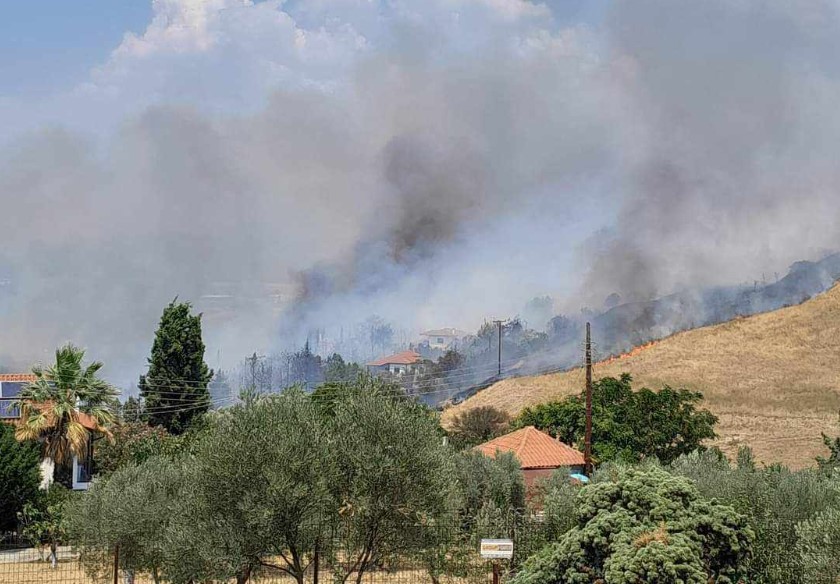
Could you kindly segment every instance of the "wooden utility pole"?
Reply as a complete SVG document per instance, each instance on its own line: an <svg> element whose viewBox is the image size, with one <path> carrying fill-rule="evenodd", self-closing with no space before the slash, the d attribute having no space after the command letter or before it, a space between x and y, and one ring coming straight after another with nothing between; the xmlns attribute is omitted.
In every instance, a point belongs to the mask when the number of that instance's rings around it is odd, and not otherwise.
<svg viewBox="0 0 840 584"><path fill-rule="evenodd" d="M586 329L585 360L586 376L586 382L585 391L586 395L585 404L585 430L584 471L587 476L591 476L593 471L592 464L592 359L591 336L591 327L589 322L586 322Z"/></svg>
<svg viewBox="0 0 840 584"><path fill-rule="evenodd" d="M504 321L500 320L493 321L497 324L498 332L498 377L501 377L501 369L502 347L502 325Z"/></svg>

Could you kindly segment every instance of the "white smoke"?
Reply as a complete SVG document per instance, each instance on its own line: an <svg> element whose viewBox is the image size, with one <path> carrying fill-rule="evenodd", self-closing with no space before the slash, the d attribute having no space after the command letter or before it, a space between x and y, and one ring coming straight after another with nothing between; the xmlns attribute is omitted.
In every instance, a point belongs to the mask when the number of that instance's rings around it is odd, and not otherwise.
<svg viewBox="0 0 840 584"><path fill-rule="evenodd" d="M566 308L599 303L611 292L636 300L687 286L748 280L838 245L836 137L840 131L837 9L829 0L814 0L796 8L781 2L616 1L601 19L576 22L555 5L515 0L314 0L250 2L245 0L155 0L153 20L142 35L130 35L78 86L29 104L5 97L22 114L0 116L16 133L0 156L0 213L6 220L0 263L0 355L17 364L47 357L57 343L72 338L108 364L111 376L127 384L141 372L160 310L177 294L205 311L210 366L235 362L247 353L298 343L309 328L349 325L376 313L408 330L439 326L476 327L485 317L512 316L533 295L551 294ZM275 295L302 282L307 293L290 311Z"/></svg>

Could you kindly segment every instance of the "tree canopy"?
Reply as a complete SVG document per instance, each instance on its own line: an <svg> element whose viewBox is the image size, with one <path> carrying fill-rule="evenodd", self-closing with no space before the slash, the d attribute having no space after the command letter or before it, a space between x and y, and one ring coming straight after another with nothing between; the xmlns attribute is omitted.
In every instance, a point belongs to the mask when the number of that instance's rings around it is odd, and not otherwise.
<svg viewBox="0 0 840 584"><path fill-rule="evenodd" d="M16 526L18 513L22 510L25 504L36 497L41 480L40 461L40 447L35 442L20 442L15 439L13 426L0 423L0 532L13 530Z"/></svg>
<svg viewBox="0 0 840 584"><path fill-rule="evenodd" d="M170 433L180 434L186 431L194 419L207 411L210 405L208 385L213 376L213 372L204 361L205 346L202 338L201 315L192 315L190 303L179 303L176 298L164 310L157 330L148 362L149 366L148 373L140 377L139 387L141 396L145 402L145 410L150 424L164 426Z"/></svg>
<svg viewBox="0 0 840 584"><path fill-rule="evenodd" d="M505 412L491 406L478 406L459 414L454 417L449 433L455 448L466 448L480 444L505 433L510 425L510 416Z"/></svg>
<svg viewBox="0 0 840 584"><path fill-rule="evenodd" d="M703 397L701 393L665 386L659 392L644 388L633 392L632 378L628 373L617 378L607 377L593 383L593 454L598 463L612 460L637 461L654 456L666 464L684 454L703 448L703 441L716 437L714 427L718 419L707 410L696 407ZM534 426L569 444L582 445L585 431L585 393L562 400L526 408L514 422L515 427Z"/></svg>
<svg viewBox="0 0 840 584"><path fill-rule="evenodd" d="M728 506L702 499L690 481L654 467L645 470L633 469L621 472L616 479L585 486L577 497L577 524L557 541L530 558L514 580L514 584L553 584L557 582L603 582L607 584L672 584L679 581L686 584L735 583L745 576L754 535L744 517Z"/></svg>

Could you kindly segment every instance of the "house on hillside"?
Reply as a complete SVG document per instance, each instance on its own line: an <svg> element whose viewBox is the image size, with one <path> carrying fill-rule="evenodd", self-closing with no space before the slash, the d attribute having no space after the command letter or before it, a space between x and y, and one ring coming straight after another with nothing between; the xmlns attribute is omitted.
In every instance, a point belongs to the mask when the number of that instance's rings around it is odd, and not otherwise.
<svg viewBox="0 0 840 584"><path fill-rule="evenodd" d="M427 343L430 349L443 351L457 347L461 340L468 336L468 333L454 328L444 328L429 330L421 333L422 342Z"/></svg>
<svg viewBox="0 0 840 584"><path fill-rule="evenodd" d="M375 360L366 364L369 372L374 373L390 373L394 375L402 375L415 372L420 366L422 362L422 356L413 350L408 350Z"/></svg>
<svg viewBox="0 0 840 584"><path fill-rule="evenodd" d="M0 374L0 423L15 424L20 417L20 393L30 383L35 381L36 377L31 374ZM92 436L87 442L87 451L81 460L74 455L72 465L72 489L77 490L86 490L91 484L93 472L93 444L95 439L101 437L100 428L94 419L89 415L79 412L78 420ZM45 488L49 483L48 477L53 473L52 465L42 464L42 473L44 477L41 487Z"/></svg>
<svg viewBox="0 0 840 584"><path fill-rule="evenodd" d="M495 457L497 452L512 452L520 462L527 488L531 489L537 479L550 476L556 470L562 468L568 468L572 474L581 474L584 469L584 455L580 451L565 444L532 426L528 426L484 443L473 448L489 457Z"/></svg>

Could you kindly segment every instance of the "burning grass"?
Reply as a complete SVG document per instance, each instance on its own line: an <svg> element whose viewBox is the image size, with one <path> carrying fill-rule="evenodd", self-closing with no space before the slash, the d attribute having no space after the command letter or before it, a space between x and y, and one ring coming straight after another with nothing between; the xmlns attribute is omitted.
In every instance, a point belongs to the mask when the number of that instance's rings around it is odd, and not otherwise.
<svg viewBox="0 0 840 584"><path fill-rule="evenodd" d="M837 419L840 408L840 369L836 366L840 348L840 287L836 286L829 291L801 305L677 334L664 340L637 348L625 355L597 363L594 370L596 378L628 372L634 376L634 385L658 388L665 384L701 391L705 394L705 405L720 418L717 445L733 456L741 445L753 447L757 459L766 463L778 462L796 468L812 465L816 456L825 453L820 433L838 433ZM584 371L578 369L564 373L509 379L496 384L463 403L444 412L444 425L463 410L482 405L492 405L515 415L525 407L575 394L583 389Z"/></svg>

